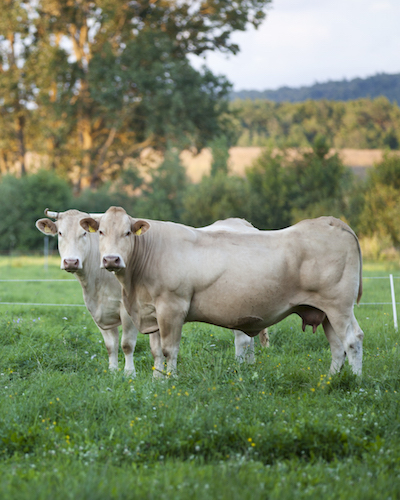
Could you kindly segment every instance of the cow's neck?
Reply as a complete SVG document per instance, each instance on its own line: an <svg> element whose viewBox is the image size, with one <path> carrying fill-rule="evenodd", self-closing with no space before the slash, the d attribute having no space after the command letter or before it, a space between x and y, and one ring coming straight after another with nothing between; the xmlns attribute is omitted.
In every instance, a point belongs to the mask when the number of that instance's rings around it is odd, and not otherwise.
<svg viewBox="0 0 400 500"><path fill-rule="evenodd" d="M89 254L83 262L83 268L76 273L75 273L77 278L81 285L84 293L90 291L91 295L95 294L99 289L98 284L100 277L101 273L108 272L100 269L100 253L96 245L91 245L91 250Z"/></svg>
<svg viewBox="0 0 400 500"><path fill-rule="evenodd" d="M130 259L127 263L126 269L122 273L117 276L120 282L128 296L133 293L136 288L140 286L146 273L146 269L151 266L152 256L152 234L147 234L143 236L135 236L134 244Z"/></svg>

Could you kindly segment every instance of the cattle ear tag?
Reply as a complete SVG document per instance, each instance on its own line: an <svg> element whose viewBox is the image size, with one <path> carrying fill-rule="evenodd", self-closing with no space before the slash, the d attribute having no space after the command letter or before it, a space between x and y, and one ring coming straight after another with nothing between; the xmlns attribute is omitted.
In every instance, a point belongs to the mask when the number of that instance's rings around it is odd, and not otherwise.
<svg viewBox="0 0 400 500"><path fill-rule="evenodd" d="M134 233L137 235L141 235L142 231L142 227L141 227Z"/></svg>
<svg viewBox="0 0 400 500"><path fill-rule="evenodd" d="M89 231L89 232L93 233L97 232L96 231L93 227L89 225L88 227Z"/></svg>
<svg viewBox="0 0 400 500"><path fill-rule="evenodd" d="M44 232L46 233L50 233L52 232L50 228L46 225L45 227L44 225Z"/></svg>

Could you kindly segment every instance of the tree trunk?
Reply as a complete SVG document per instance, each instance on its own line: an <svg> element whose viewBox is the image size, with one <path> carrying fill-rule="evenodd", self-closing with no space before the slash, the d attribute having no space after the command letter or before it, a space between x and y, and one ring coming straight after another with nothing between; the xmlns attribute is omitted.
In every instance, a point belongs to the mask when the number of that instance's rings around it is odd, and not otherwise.
<svg viewBox="0 0 400 500"><path fill-rule="evenodd" d="M26 174L25 155L26 151L25 146L25 136L24 134L25 120L24 116L19 115L17 119L17 134L18 152L18 156L20 163L20 172L21 176L25 176Z"/></svg>

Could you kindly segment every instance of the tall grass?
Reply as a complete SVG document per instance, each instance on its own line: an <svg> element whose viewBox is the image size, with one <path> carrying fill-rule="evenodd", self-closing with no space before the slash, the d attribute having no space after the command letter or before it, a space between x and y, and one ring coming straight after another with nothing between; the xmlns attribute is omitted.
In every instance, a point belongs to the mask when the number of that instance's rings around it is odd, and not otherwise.
<svg viewBox="0 0 400 500"><path fill-rule="evenodd" d="M355 379L347 365L339 376L329 377L330 351L322 330L302 332L299 318L292 316L270 329L271 347L263 350L256 340L256 364L240 365L234 359L233 337L230 331L203 324L185 324L178 364L179 378L152 381L152 360L147 337L140 335L135 354L137 379L126 377L122 371L112 374L107 369L107 355L101 336L88 313L83 307L25 306L0 305L0 474L0 497L6 499L123 499L127 498L188 499L340 498L398 498L400 494L400 462L399 357L398 334L394 331L390 305L358 306L356 316L364 332L364 374L361 382ZM72 283L37 283L35 288L21 282L16 289L3 281L0 291L10 301L52 303L82 303L79 285ZM1 279L71 277L57 269L58 260L52 260L46 272L40 259L0 261ZM390 302L389 280L364 279L364 302ZM380 265L365 266L364 275L383 276L388 272ZM400 298L400 279L396 284Z"/></svg>

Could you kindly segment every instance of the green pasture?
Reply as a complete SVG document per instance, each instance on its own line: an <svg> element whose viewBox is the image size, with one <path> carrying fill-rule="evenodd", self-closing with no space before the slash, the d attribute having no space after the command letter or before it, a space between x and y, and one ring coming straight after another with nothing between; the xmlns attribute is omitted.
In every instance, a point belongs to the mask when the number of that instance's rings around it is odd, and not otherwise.
<svg viewBox="0 0 400 500"><path fill-rule="evenodd" d="M400 499L400 362L398 336L394 328L388 275L400 276L400 267L387 268L382 264L364 264L364 295L355 313L365 334L363 378L356 381L347 364L340 375L329 377L330 350L321 327L313 335L310 326L303 334L300 318L293 316L270 328L271 347L265 349L256 341L256 363L252 366L235 362L233 336L230 331L203 324L185 324L178 363L179 378L153 381L148 337L140 335L134 357L137 373L135 380L123 374L123 356L120 352L120 371L113 375L107 370L108 360L102 337L85 308L68 304L83 304L79 283L68 281L74 277L59 270L59 257L50 257L46 268L41 257L1 257L0 262L0 280L59 279L65 281L49 282L0 281L0 302L30 303L26 305L0 304L0 499L91 499L255 499ZM395 279L396 299L400 303L400 279ZM371 306L364 303L390 303Z"/></svg>

